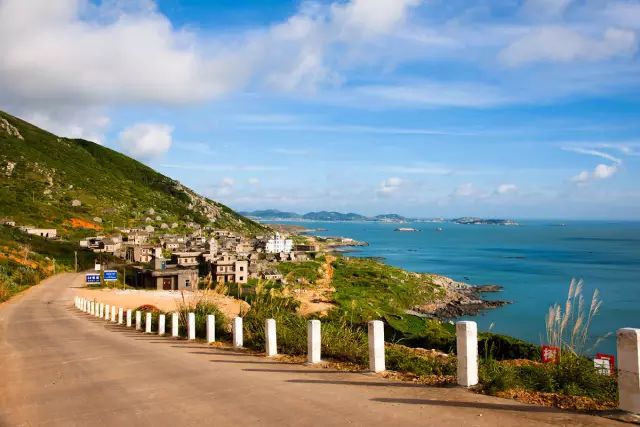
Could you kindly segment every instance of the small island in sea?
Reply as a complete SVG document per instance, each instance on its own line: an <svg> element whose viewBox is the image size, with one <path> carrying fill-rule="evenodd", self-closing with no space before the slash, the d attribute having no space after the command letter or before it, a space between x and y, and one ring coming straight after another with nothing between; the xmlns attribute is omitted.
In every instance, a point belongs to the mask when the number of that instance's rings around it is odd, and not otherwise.
<svg viewBox="0 0 640 427"><path fill-rule="evenodd" d="M394 229L394 231L401 232L416 232L420 231L419 229L408 227L401 227Z"/></svg>

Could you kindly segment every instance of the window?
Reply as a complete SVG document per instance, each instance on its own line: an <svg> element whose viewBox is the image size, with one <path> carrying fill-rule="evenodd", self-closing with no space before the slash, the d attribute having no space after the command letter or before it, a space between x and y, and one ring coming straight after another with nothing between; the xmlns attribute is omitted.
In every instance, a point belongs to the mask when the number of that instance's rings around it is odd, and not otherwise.
<svg viewBox="0 0 640 427"><path fill-rule="evenodd" d="M239 279L241 282L243 280L243 276L240 276Z"/></svg>
<svg viewBox="0 0 640 427"><path fill-rule="evenodd" d="M239 271L242 271L240 272L244 271L244 267L242 266L241 266L239 267Z"/></svg>

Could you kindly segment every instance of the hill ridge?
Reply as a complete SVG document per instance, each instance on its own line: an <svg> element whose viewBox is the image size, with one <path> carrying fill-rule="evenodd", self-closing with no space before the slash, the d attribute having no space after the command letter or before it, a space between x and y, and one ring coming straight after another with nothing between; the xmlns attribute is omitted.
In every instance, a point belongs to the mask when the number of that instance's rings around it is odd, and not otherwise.
<svg viewBox="0 0 640 427"><path fill-rule="evenodd" d="M238 214L225 205L202 196L178 181L159 173L148 166L119 152L87 140L60 137L0 110L0 218L9 218L20 224L30 224L38 226L53 226L61 229L63 235L77 233L72 220L88 221L100 227L143 226L180 231L209 227L253 234L266 232L268 228Z"/></svg>

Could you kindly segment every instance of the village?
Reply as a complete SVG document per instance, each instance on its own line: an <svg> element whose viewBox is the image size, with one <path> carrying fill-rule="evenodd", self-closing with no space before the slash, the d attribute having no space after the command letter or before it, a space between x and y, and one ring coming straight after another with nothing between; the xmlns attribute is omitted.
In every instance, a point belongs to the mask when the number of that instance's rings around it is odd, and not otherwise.
<svg viewBox="0 0 640 427"><path fill-rule="evenodd" d="M249 237L227 230L216 230L191 223L191 233L169 233L166 228L156 229L152 226L133 228L115 228L116 232L101 234L79 240L79 247L96 252L96 264L100 265L104 254L120 259L135 271L135 275L127 279L126 283L137 288L163 290L197 290L207 280L209 284L247 284L253 279L260 279L276 282L282 281L283 277L277 267L280 262L305 261L314 258L321 247L314 238L297 236L296 242L287 234L276 232L261 236ZM18 228L25 233L51 239L58 239L57 229L15 225L14 221L3 219L2 224Z"/></svg>

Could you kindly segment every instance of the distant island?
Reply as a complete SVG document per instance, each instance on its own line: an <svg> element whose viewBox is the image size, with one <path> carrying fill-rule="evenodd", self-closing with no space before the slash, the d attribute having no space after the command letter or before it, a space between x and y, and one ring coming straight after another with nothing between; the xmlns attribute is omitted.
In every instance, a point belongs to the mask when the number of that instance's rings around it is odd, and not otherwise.
<svg viewBox="0 0 640 427"><path fill-rule="evenodd" d="M398 224L407 223L433 223L452 222L457 224L470 225L492 225L515 226L520 225L516 222L509 219L485 219L474 217L463 217L451 219L437 218L411 218L396 214L391 213L372 216L367 216L352 212L348 213L343 213L332 211L320 211L301 214L273 209L266 210L246 211L239 213L249 218L261 221L312 221L335 222L373 222L394 223Z"/></svg>

